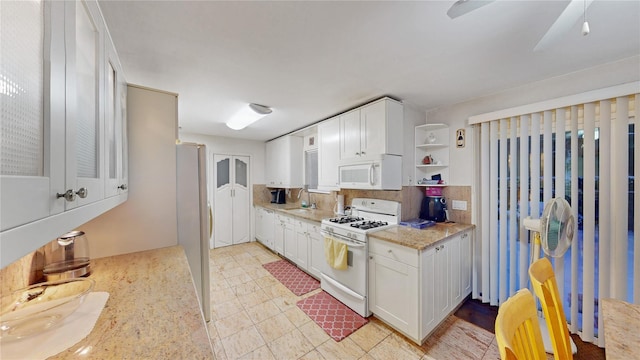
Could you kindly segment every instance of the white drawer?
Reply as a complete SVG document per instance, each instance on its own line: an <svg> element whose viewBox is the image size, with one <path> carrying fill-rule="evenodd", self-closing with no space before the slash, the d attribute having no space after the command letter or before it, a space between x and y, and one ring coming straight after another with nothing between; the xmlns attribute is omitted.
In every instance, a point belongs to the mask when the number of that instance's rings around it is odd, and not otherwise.
<svg viewBox="0 0 640 360"><path fill-rule="evenodd" d="M294 220L296 231L301 232L307 232L308 227L307 222L304 221L299 219L296 219Z"/></svg>
<svg viewBox="0 0 640 360"><path fill-rule="evenodd" d="M414 267L419 267L419 254L418 250L390 242L369 238L369 251L370 253L389 258Z"/></svg>
<svg viewBox="0 0 640 360"><path fill-rule="evenodd" d="M288 216L280 214L278 214L277 217L279 221L285 223L289 224L294 225L294 219Z"/></svg>

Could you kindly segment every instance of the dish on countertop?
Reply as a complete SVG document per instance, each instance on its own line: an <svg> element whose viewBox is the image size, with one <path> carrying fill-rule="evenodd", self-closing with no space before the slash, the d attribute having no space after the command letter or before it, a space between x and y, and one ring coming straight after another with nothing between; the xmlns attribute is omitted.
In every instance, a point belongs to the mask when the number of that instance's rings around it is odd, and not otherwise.
<svg viewBox="0 0 640 360"><path fill-rule="evenodd" d="M75 311L93 289L95 284L93 280L85 278L74 278L35 284L16 291L0 299L0 340L20 339L41 332L54 327L69 315Z"/></svg>

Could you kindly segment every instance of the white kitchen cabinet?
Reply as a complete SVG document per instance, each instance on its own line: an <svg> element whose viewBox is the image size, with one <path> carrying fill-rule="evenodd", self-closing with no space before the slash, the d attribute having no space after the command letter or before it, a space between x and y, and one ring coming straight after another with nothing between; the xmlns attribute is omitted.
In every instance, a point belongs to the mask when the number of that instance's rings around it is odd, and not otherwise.
<svg viewBox="0 0 640 360"><path fill-rule="evenodd" d="M275 228L274 227L275 216L273 210L265 209L261 207L256 207L254 211L255 215L255 227L256 239L264 245L273 251L275 251L274 242L274 232Z"/></svg>
<svg viewBox="0 0 640 360"><path fill-rule="evenodd" d="M297 243L294 220L293 218L280 214L276 215L274 246L277 253L283 255L287 258L293 261L297 255Z"/></svg>
<svg viewBox="0 0 640 360"><path fill-rule="evenodd" d="M419 282L420 302L420 335L419 339L421 340L433 330L437 327L441 320L436 314L436 308L435 304L437 295L441 286L436 269L437 264L436 257L436 251L435 246L422 251L420 255L420 278Z"/></svg>
<svg viewBox="0 0 640 360"><path fill-rule="evenodd" d="M456 308L458 304L462 302L464 298L462 294L461 275L462 258L461 245L461 235L457 235L449 241L448 258L449 256L449 288L450 286L449 292L450 296L449 301L449 307L447 313L451 312Z"/></svg>
<svg viewBox="0 0 640 360"><path fill-rule="evenodd" d="M369 291L368 298L370 310L379 318L419 344L454 310L462 303L471 290L471 231L469 230L442 241L422 251L370 237L369 242Z"/></svg>
<svg viewBox="0 0 640 360"><path fill-rule="evenodd" d="M274 250L277 254L284 255L284 244L285 230L284 225L278 215L276 215L274 221Z"/></svg>
<svg viewBox="0 0 640 360"><path fill-rule="evenodd" d="M308 271L308 260L309 242L310 242L308 230L308 225L305 221L300 219L295 219L296 244L296 248L294 258L290 259L295 262L297 266L306 271Z"/></svg>
<svg viewBox="0 0 640 360"><path fill-rule="evenodd" d="M126 111L127 85L123 75L122 68L113 44L110 37L106 37L105 42L105 120L105 197L117 195L128 191L128 153L127 120Z"/></svg>
<svg viewBox="0 0 640 360"><path fill-rule="evenodd" d="M8 2L2 4L3 12L14 14L9 21L2 21L2 31L20 35L2 40L3 62L7 68L23 69L18 73L4 73L16 87L24 90L4 99L3 107L8 115L2 117L2 136L3 150L0 154L1 209L0 228L2 240L0 268L62 234L95 217L126 200L126 194L109 199L105 198L105 135L104 128L105 106L105 39L109 36L96 1L58 2L37 2ZM115 104L116 111L121 111L120 104ZM120 73L122 85L125 78Z"/></svg>
<svg viewBox="0 0 640 360"><path fill-rule="evenodd" d="M435 246L435 254L433 260L435 265L434 272L435 276L434 289L435 294L434 299L434 307L435 317L438 322L448 314L451 296L450 291L450 250L449 252L450 247L448 241L443 241Z"/></svg>
<svg viewBox="0 0 640 360"><path fill-rule="evenodd" d="M105 82L104 70L105 52L105 27L97 3L78 1L76 2L65 2L65 19L66 73L66 136L67 140L66 163L66 189L73 189L77 195L77 201L70 201L66 197L65 210L92 202L103 199L105 182L104 171L104 116L105 100L104 96Z"/></svg>
<svg viewBox="0 0 640 360"><path fill-rule="evenodd" d="M324 238L320 232L320 223L308 223L309 247L309 252L308 259L309 261L308 272L312 275L319 279L322 272L326 263L324 251Z"/></svg>
<svg viewBox="0 0 640 360"><path fill-rule="evenodd" d="M271 141L266 143L266 155L265 174L267 187L274 188L301 188L303 185L303 137L289 135Z"/></svg>
<svg viewBox="0 0 640 360"><path fill-rule="evenodd" d="M447 124L426 124L415 127L415 173L416 185L427 186L446 186L449 182L449 129ZM422 179L431 180L433 175L439 175L444 183L442 184L424 184Z"/></svg>
<svg viewBox="0 0 640 360"><path fill-rule="evenodd" d="M462 291L462 298L466 298L472 291L472 263L473 259L472 244L472 231L465 231L460 237L460 249L461 253L460 262L460 283Z"/></svg>
<svg viewBox="0 0 640 360"><path fill-rule="evenodd" d="M338 168L340 156L340 117L336 117L326 120L318 124L318 188L322 190L335 190L339 189L339 183Z"/></svg>
<svg viewBox="0 0 640 360"><path fill-rule="evenodd" d="M374 159L384 154L402 155L403 151L402 139L403 135L403 107L401 103L388 98L383 98L371 103L350 111L339 116L340 122L340 160L342 164Z"/></svg>
<svg viewBox="0 0 640 360"><path fill-rule="evenodd" d="M416 250L387 242L375 240L369 240L369 289L368 298L370 310L378 317L413 339L419 339L419 279L417 265L419 261L419 254Z"/></svg>

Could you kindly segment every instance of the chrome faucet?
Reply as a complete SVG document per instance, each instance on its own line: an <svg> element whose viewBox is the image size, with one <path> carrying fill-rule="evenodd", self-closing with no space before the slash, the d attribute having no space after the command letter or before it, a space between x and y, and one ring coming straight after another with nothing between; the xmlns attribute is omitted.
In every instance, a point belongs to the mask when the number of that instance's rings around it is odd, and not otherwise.
<svg viewBox="0 0 640 360"><path fill-rule="evenodd" d="M312 209L316 209L317 207L316 202L312 203L310 199L309 185L307 184L305 184L304 187L304 189L307 193L307 202L308 206Z"/></svg>

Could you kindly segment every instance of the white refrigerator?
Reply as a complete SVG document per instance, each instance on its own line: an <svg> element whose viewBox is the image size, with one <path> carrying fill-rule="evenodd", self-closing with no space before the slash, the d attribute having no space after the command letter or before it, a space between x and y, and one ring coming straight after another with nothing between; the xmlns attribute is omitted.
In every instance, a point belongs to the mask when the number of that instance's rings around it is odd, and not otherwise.
<svg viewBox="0 0 640 360"><path fill-rule="evenodd" d="M182 143L177 145L177 218L178 242L185 250L205 321L210 321L211 314L210 305L209 243L212 227L211 210L208 204L206 176L206 146L192 143Z"/></svg>

